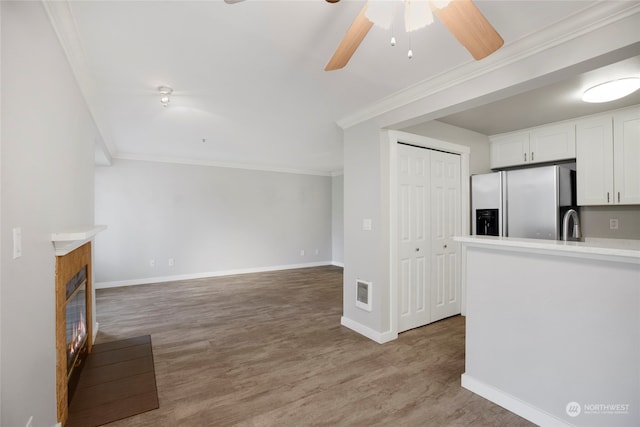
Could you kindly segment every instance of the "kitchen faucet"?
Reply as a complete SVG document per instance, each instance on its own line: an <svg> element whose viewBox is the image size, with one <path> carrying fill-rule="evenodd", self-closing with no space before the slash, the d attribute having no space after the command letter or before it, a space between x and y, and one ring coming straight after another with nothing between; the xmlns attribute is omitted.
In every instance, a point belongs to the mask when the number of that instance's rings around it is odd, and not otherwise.
<svg viewBox="0 0 640 427"><path fill-rule="evenodd" d="M573 228L572 237L578 239L581 237L580 232L580 226L579 222L578 213L573 209L568 209L564 215L563 220L562 229L563 227L563 240L566 241L568 240L568 225L570 216L573 220Z"/></svg>

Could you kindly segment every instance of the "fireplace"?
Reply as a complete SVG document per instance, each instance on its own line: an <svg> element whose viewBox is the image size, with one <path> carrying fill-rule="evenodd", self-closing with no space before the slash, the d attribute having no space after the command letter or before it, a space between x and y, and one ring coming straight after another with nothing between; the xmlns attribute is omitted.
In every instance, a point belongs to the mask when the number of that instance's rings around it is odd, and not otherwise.
<svg viewBox="0 0 640 427"><path fill-rule="evenodd" d="M86 356L91 350L93 342L92 320L91 241L65 254L56 257L56 380L58 420L64 427L67 419L69 403L78 380Z"/></svg>
<svg viewBox="0 0 640 427"><path fill-rule="evenodd" d="M55 280L56 316L56 394L57 416L59 424L63 426L67 423L69 404L86 355L92 351L94 333L93 326L92 255L92 238L107 227L102 225L89 225L52 233L51 237L56 257Z"/></svg>
<svg viewBox="0 0 640 427"><path fill-rule="evenodd" d="M65 291L66 300L65 304L66 342L66 358L68 393L68 402L72 398L75 387L80 374L87 351L87 291L87 266L84 266L68 281L65 287Z"/></svg>

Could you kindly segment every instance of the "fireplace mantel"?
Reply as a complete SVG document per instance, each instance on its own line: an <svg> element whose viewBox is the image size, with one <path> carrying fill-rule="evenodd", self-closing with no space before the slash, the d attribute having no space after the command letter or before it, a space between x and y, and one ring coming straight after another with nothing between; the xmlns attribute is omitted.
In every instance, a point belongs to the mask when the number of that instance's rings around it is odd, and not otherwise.
<svg viewBox="0 0 640 427"><path fill-rule="evenodd" d="M92 239L97 234L108 227L105 225L87 225L65 230L60 232L52 233L51 238L55 248L55 256L63 256L71 252Z"/></svg>

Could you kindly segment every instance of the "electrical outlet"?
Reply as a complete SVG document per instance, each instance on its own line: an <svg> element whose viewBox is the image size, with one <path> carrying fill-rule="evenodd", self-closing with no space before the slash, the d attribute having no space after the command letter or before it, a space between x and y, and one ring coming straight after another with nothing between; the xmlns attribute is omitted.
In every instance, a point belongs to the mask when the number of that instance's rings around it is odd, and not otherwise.
<svg viewBox="0 0 640 427"><path fill-rule="evenodd" d="M304 256L305 255L305 251L303 248L300 252L300 256Z"/></svg>
<svg viewBox="0 0 640 427"><path fill-rule="evenodd" d="M156 266L156 262L155 259L150 259L149 264L150 267L154 267Z"/></svg>
<svg viewBox="0 0 640 427"><path fill-rule="evenodd" d="M617 230L619 227L619 223L617 218L613 218L609 220L610 225L610 229L613 230Z"/></svg>
<svg viewBox="0 0 640 427"><path fill-rule="evenodd" d="M170 266L174 266L174 258L169 258L167 263L169 267Z"/></svg>

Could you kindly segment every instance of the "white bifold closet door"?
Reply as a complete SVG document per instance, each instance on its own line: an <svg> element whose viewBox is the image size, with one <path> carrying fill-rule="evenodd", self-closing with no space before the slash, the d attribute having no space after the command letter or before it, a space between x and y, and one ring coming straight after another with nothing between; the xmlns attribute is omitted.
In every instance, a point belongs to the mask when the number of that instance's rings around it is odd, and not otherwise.
<svg viewBox="0 0 640 427"><path fill-rule="evenodd" d="M460 234L461 228L460 195L460 155L400 144L398 148L398 297L398 333L460 313L461 305L460 244L453 241L453 237Z"/></svg>

